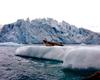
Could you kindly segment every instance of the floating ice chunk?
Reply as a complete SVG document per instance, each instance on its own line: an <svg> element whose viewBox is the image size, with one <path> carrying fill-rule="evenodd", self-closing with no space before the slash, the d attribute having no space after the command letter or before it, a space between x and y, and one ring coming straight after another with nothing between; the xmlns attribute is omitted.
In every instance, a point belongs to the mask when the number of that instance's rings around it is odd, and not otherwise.
<svg viewBox="0 0 100 80"><path fill-rule="evenodd" d="M67 47L65 50L65 47L55 46L50 47L48 46L49 47L45 46L24 46L22 47L21 47L16 50L16 54L19 55L23 56L34 57L43 58L50 59L63 60L63 58L65 54L66 51L64 51L68 49Z"/></svg>
<svg viewBox="0 0 100 80"><path fill-rule="evenodd" d="M100 47L82 47L75 49L71 50L69 54L65 56L64 60L62 61L64 62L63 65L65 68L86 68L84 69L91 68L96 68L100 69Z"/></svg>
<svg viewBox="0 0 100 80"><path fill-rule="evenodd" d="M34 57L42 58L51 59L59 60L63 61L62 67L63 66L65 68L81 68L85 69L90 68L96 68L100 69L100 46L51 46L53 47L47 46L49 47L45 46L25 46L21 47L16 50L16 54L21 56Z"/></svg>

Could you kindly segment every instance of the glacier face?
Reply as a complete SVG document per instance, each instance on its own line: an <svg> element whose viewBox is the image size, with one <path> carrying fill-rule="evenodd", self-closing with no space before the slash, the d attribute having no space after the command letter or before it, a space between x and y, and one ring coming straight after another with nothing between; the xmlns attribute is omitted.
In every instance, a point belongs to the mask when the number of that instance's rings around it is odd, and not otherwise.
<svg viewBox="0 0 100 80"><path fill-rule="evenodd" d="M42 18L44 19L35 19L31 21L28 19L26 20L20 19L13 23L4 25L0 32L0 42L14 42L26 44L41 43L42 43L43 39L47 38L47 40L52 41L56 41L68 44L75 44L79 43L92 44L100 44L100 34L98 33L93 32L89 30L82 28L78 28L75 26L65 22L66 21L59 22L51 18L46 18L48 19Z"/></svg>

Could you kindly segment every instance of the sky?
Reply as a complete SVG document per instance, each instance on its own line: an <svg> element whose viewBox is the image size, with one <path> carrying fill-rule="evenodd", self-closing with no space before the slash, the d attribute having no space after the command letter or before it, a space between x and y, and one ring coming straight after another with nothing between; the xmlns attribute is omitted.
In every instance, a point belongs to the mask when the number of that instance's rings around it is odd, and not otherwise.
<svg viewBox="0 0 100 80"><path fill-rule="evenodd" d="M26 19L28 16L32 21L32 19L39 18L47 18L47 17L55 19L59 21L60 23L63 20L69 23L69 24L76 25L78 27L83 27L91 30L96 32L100 32L100 0L0 0L0 25L2 25L14 22L18 19Z"/></svg>

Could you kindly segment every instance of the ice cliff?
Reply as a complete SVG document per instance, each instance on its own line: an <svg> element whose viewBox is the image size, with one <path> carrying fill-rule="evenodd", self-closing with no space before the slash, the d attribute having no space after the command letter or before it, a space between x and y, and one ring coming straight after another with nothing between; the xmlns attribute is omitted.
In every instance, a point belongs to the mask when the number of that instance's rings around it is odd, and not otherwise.
<svg viewBox="0 0 100 80"><path fill-rule="evenodd" d="M89 30L82 28L77 28L77 27L66 22L65 21L59 22L51 18L46 18L48 19L42 18L44 19L35 19L30 21L29 19L26 20L20 19L13 23L9 24L5 24L1 30L0 31L0 42L14 42L26 44L41 43L42 43L43 39L47 38L47 40L51 41L55 41L64 43L69 44L78 44L82 43L89 44L100 44L100 34L98 33L93 32Z"/></svg>

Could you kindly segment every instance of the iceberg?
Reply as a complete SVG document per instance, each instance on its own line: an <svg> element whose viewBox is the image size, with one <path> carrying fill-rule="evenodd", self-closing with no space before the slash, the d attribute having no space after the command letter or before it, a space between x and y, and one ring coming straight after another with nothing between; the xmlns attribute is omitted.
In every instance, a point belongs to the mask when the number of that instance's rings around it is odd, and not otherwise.
<svg viewBox="0 0 100 80"><path fill-rule="evenodd" d="M33 57L41 58L50 59L63 61L62 66L64 68L74 68L72 69L76 68L81 69L86 69L91 68L100 69L100 46L89 46L85 45L87 46L75 45L77 46L24 46L17 48L16 53L16 55L24 56Z"/></svg>
<svg viewBox="0 0 100 80"><path fill-rule="evenodd" d="M68 52L64 50L68 50L69 48L70 47L67 48L59 46L51 46L53 47L47 46L24 46L19 48L16 50L16 55L24 56L33 57L43 58L50 59L58 60L62 60L65 54L65 52Z"/></svg>

